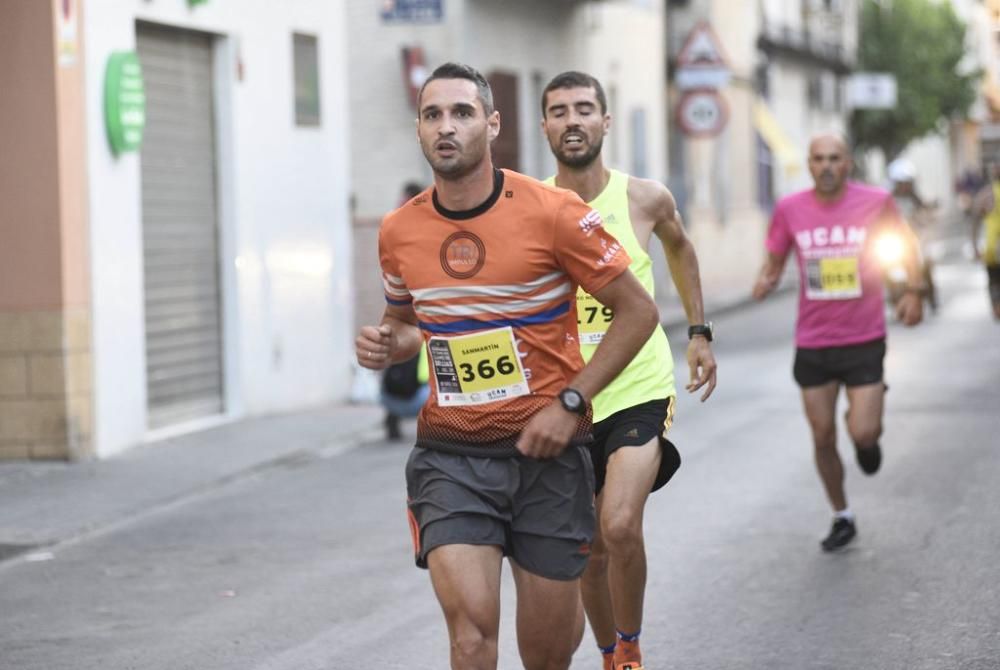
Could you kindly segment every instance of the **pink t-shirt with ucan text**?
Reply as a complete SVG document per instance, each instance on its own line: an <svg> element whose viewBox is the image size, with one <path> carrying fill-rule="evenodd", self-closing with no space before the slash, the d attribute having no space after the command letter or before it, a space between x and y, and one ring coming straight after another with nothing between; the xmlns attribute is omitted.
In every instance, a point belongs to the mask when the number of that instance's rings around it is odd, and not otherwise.
<svg viewBox="0 0 1000 670"><path fill-rule="evenodd" d="M863 343L884 337L886 330L883 303L883 287L880 267L874 252L874 239L885 230L905 227L890 193L885 190L849 181L841 198L829 203L818 200L813 189L798 192L781 199L774 210L766 242L767 251L783 258L794 246L800 273L799 307L796 328L796 345L801 348L822 348Z"/></svg>

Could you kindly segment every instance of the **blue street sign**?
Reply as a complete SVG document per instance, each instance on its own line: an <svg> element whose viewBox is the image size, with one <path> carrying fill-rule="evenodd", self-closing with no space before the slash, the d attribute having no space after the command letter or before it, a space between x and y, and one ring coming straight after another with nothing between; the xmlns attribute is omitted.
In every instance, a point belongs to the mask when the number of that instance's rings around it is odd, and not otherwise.
<svg viewBox="0 0 1000 670"><path fill-rule="evenodd" d="M440 22L443 18L443 0L386 0L382 4L382 8L380 12L381 17L384 22L396 22L425 23Z"/></svg>

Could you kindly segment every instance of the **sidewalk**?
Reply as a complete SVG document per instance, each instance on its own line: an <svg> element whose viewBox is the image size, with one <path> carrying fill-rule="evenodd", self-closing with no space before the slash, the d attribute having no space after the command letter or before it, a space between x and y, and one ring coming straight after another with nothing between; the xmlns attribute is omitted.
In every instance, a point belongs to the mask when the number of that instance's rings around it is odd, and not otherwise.
<svg viewBox="0 0 1000 670"><path fill-rule="evenodd" d="M252 418L141 446L106 460L78 462L0 462L0 560L110 528L125 521L168 506L281 463L311 455L336 453L368 440L381 439L382 410L379 406L346 404L287 414Z"/></svg>

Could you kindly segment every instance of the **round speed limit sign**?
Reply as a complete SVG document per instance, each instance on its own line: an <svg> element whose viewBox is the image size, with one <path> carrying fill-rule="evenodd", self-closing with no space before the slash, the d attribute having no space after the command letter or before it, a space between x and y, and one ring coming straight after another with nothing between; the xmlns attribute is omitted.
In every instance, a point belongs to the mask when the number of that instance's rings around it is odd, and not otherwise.
<svg viewBox="0 0 1000 670"><path fill-rule="evenodd" d="M717 92L709 90L689 91L678 102L678 121L684 133L693 136L713 136L718 134L725 126L728 114L725 102Z"/></svg>

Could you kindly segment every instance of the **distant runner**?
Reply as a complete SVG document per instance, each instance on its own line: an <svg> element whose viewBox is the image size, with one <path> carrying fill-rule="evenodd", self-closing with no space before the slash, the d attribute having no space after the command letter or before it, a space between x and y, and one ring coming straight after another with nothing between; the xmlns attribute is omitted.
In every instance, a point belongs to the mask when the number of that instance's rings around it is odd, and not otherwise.
<svg viewBox="0 0 1000 670"><path fill-rule="evenodd" d="M767 258L753 290L753 297L761 301L777 286L789 251L794 249L799 263L800 287L794 378L802 389L803 406L813 435L816 465L834 514L831 530L820 545L828 552L847 545L857 534L855 516L846 501L843 466L837 450L836 407L840 386L845 386L848 405L846 422L860 468L869 476L877 472L883 459L880 444L884 400L883 361L887 347L881 274L874 252L875 237L890 229L906 241L907 286L897 306L897 316L905 325L913 326L922 320L922 291L916 239L897 210L891 195L886 191L846 180L852 165L846 142L838 135L818 135L810 144L808 162L815 187L783 198L775 208L766 242Z"/></svg>

